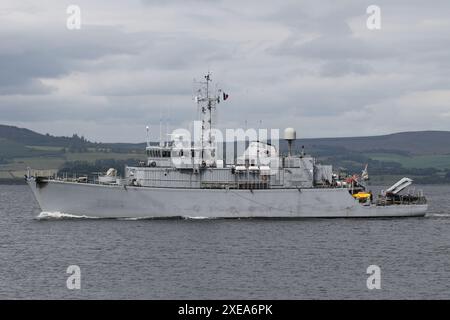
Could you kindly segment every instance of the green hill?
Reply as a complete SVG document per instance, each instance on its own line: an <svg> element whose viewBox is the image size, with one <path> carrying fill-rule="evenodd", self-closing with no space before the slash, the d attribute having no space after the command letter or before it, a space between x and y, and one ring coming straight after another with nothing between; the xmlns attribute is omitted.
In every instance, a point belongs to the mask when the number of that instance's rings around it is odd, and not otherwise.
<svg viewBox="0 0 450 320"><path fill-rule="evenodd" d="M418 131L376 136L332 138L298 139L294 145L295 152L300 152L303 145L306 152L318 157L320 162L333 164L336 169L352 173L359 172L365 164L369 163L369 170L374 177L394 177L407 175L423 182L450 182L450 131ZM71 137L59 137L48 134L41 134L27 129L10 126L0 125L0 177L22 176L23 170L28 166L43 169L78 168L85 166L87 170L94 170L95 164L100 168L110 161L117 161L121 164L145 159L145 143L100 143L92 142L75 134ZM281 153L287 153L287 142L281 139L280 144Z"/></svg>
<svg viewBox="0 0 450 320"><path fill-rule="evenodd" d="M0 182L6 182L10 183L11 179L23 177L26 168L30 167L38 169L51 169L56 170L75 163L79 165L90 166L96 163L103 164L118 162L122 167L124 163L134 163L139 160L141 160L144 153L144 144L124 144L120 143L106 144L92 142L75 134L70 137L59 137L48 134L41 134L24 128L20 128L12 126L0 125Z"/></svg>
<svg viewBox="0 0 450 320"><path fill-rule="evenodd" d="M51 146L67 146L77 140L77 137L57 137L47 134L43 134L37 133L28 129L20 128L13 126L0 125L0 138L11 141L21 144L26 145Z"/></svg>
<svg viewBox="0 0 450 320"><path fill-rule="evenodd" d="M418 131L416 132L405 132L386 135L362 137L329 138L309 139L303 139L298 142L308 147L319 146L342 147L352 151L367 152L384 152L417 155L450 154L450 131Z"/></svg>
<svg viewBox="0 0 450 320"><path fill-rule="evenodd" d="M415 132L405 132L386 135L358 137L326 138L298 139L295 144L298 151L302 145L307 149L312 150L334 150L338 152L343 150L366 153L408 155L450 155L450 131L419 131ZM105 148L123 150L137 150L145 148L145 143L95 143L88 140L75 134L71 137L60 137L47 134L41 134L24 128L20 128L13 126L0 125L0 140L7 141L23 146L62 147L68 148L72 146L77 146L87 148ZM285 141L280 141L280 147L282 151L288 150ZM5 146L6 149L10 148Z"/></svg>

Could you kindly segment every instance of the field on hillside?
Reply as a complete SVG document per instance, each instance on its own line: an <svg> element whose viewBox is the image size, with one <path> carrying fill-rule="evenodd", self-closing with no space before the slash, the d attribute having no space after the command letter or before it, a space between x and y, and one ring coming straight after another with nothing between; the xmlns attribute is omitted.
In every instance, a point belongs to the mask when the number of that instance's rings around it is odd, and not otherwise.
<svg viewBox="0 0 450 320"><path fill-rule="evenodd" d="M450 131L422 131L399 133L381 136L307 139L299 139L293 148L298 152L302 152L301 145L307 153L317 157L320 162L333 165L336 171L351 174L360 172L368 164L371 177L383 183L387 181L405 176L411 177L422 183L450 183ZM80 173L103 172L112 167L122 171L125 165L136 165L139 161L146 160L145 151L145 143L108 143L92 142L81 136L74 134L70 137L58 137L47 134L41 134L27 129L10 126L0 125L0 179L8 180L14 177L22 178L27 168L47 170L59 170L65 173ZM287 142L283 139L279 141L280 154L287 154ZM227 150L234 150L234 142L226 145Z"/></svg>
<svg viewBox="0 0 450 320"><path fill-rule="evenodd" d="M446 169L450 169L450 155L420 155L406 156L397 154L389 153L365 153L366 156L374 160L390 162L390 161L400 163L403 167L408 168L427 168Z"/></svg>
<svg viewBox="0 0 450 320"><path fill-rule="evenodd" d="M0 164L0 178L23 177L28 166L34 169L50 170L48 169L59 169L67 161L85 161L93 163L97 160L109 159L120 160L124 160L134 158L145 160L145 154L129 153L99 152L91 152L75 153L67 152L62 154L59 156L54 156L22 157L14 158L11 162L4 164ZM47 147L43 147L42 150L48 150Z"/></svg>

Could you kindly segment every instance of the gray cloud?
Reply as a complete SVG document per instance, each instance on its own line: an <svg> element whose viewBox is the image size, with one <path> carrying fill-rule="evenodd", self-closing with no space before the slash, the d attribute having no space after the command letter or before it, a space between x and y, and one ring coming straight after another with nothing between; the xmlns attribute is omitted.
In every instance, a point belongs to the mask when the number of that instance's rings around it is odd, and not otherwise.
<svg viewBox="0 0 450 320"><path fill-rule="evenodd" d="M142 48L135 34L126 34L114 27L87 27L69 35L67 30L49 30L45 32L40 30L25 32L0 32L0 41L6 45L5 49L0 51L0 94L18 94L22 88L23 94L50 93L52 89L45 86L38 80L44 78L57 78L78 70L82 70L86 67L83 63L88 63L110 55L136 54ZM34 88L38 90L28 90Z"/></svg>
<svg viewBox="0 0 450 320"><path fill-rule="evenodd" d="M328 62L322 65L320 75L327 77L337 77L342 76L348 74L358 74L363 75L371 73L374 70L369 65L362 63L347 61L345 60L341 62Z"/></svg>
<svg viewBox="0 0 450 320"><path fill-rule="evenodd" d="M230 95L230 99L219 107L221 126L243 126L245 119L252 126L262 121L268 127L296 126L304 137L387 133L400 130L433 129L450 130L445 104L446 92L450 92L450 24L446 15L450 8L449 1L437 0L432 4L417 0L377 1L382 11L382 30L370 32L365 26L367 15L365 10L373 1L283 1L276 4L272 1L215 1L197 0L181 1L137 0L124 4L105 1L79 1L83 22L81 30L70 31L65 28L65 6L59 2L38 7L25 3L20 5L12 1L1 2L0 17L7 27L0 29L0 123L23 125L39 131L65 135L80 132L95 140L114 141L140 141L145 138L140 129L149 123L152 131L157 133L161 116L170 119L171 127L184 126L196 116L196 108L192 100L192 79L201 77L210 68L214 77ZM406 116L383 119L381 112L397 112ZM350 121L352 126L341 125Z"/></svg>

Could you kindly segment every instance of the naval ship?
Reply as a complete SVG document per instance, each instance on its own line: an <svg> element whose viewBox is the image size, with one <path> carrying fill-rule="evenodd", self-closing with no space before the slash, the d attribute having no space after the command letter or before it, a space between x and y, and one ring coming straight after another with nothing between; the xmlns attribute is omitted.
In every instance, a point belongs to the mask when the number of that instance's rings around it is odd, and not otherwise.
<svg viewBox="0 0 450 320"><path fill-rule="evenodd" d="M333 171L332 166L321 164L313 157L303 152L294 155L291 148L296 138L296 131L291 128L284 129L284 139L288 141L289 152L283 155L271 141L249 141L242 155L234 157L231 162L219 158L218 145L211 133L215 125L214 116L220 102L227 99L227 95L219 89L212 90L211 77L208 73L202 81L195 98L199 113L201 129L199 141L193 141L180 134L173 134L168 141L153 145L147 140L146 152L147 160L136 166L125 166L124 176L118 176L115 167L93 180L86 177L70 178L47 174L39 170L28 169L25 177L42 211L46 213L58 213L73 216L99 218L335 218L339 217L362 218L425 216L427 209L427 201L421 190L410 192L412 180L405 177L390 187L375 195L367 188L367 166L362 174L343 177Z"/></svg>

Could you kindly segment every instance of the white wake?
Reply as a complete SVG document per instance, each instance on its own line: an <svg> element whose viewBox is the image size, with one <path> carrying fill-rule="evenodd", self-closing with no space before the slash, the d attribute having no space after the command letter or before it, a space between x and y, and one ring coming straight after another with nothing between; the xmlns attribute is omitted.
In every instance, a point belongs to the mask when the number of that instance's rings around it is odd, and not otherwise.
<svg viewBox="0 0 450 320"><path fill-rule="evenodd" d="M432 213L428 215L431 217L444 217L448 218L450 217L450 213Z"/></svg>
<svg viewBox="0 0 450 320"><path fill-rule="evenodd" d="M197 216L183 216L183 219L188 220L208 220L217 219L213 217Z"/></svg>
<svg viewBox="0 0 450 320"><path fill-rule="evenodd" d="M36 218L36 219L41 220L63 219L96 219L98 218L82 215L76 215L59 212L41 212Z"/></svg>

